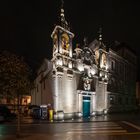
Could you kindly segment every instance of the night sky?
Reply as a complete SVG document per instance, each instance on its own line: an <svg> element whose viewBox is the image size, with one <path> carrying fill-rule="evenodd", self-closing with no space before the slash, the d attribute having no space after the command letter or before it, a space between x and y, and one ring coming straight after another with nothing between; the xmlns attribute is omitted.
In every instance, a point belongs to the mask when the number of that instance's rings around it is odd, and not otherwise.
<svg viewBox="0 0 140 140"><path fill-rule="evenodd" d="M32 68L34 70L41 65L40 64L45 57L50 59L52 55L52 40L50 36L53 30L56 23L58 22L60 13L61 0L49 0L39 1L11 0L5 0L0 2L0 8L1 12L0 21L0 50L8 50L23 56L27 62ZM140 53L140 47L139 43L140 37L140 18L139 14L140 12L139 1L129 0L69 0L65 0L64 2L65 16L67 21L70 22L71 31L76 35L73 41L73 48L77 42L78 43L83 44L83 38L87 36L89 43L93 40L98 37L98 31L101 26L103 30L103 40L105 44L111 46L115 41L124 42L128 44L136 53L138 56Z"/></svg>

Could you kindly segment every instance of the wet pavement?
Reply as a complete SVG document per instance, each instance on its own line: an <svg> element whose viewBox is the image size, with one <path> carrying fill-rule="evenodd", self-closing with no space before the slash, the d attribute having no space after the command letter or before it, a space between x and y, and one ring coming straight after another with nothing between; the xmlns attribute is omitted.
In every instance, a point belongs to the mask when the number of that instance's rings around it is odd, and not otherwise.
<svg viewBox="0 0 140 140"><path fill-rule="evenodd" d="M81 122L79 123L83 122L81 123L88 122L96 122L100 121L98 122L105 121L120 121L124 120L133 121L133 120L135 121L140 119L140 113L128 113L114 114L116 113L112 114L106 115L97 116L86 118L77 118L77 119L75 118L67 120L53 121L46 120L32 119L33 118L29 116L25 117L22 117L21 119L21 123L36 123L34 124L38 123L36 124L41 123L73 123L77 122L75 123ZM10 123L11 125L13 122L13 124L17 122L16 120L14 121L5 123L8 124Z"/></svg>
<svg viewBox="0 0 140 140"><path fill-rule="evenodd" d="M89 140L93 139L102 140L139 140L140 138L140 131L135 124L133 127L130 125L133 125L132 123L126 121L126 122L121 121L117 122L113 122L109 121L111 122L102 122L74 123L65 123L39 124L22 124L21 127L21 135L20 139L27 140L41 140L39 139L46 140L60 140L58 139L65 140ZM1 131L0 140L15 140L17 135L13 134L16 133L16 127L15 125L12 125L10 128L8 124L5 129L6 130L7 128L7 131L6 133L2 132L2 128ZM15 132L12 134L8 133L9 130L15 130ZM129 125L125 124L128 123Z"/></svg>
<svg viewBox="0 0 140 140"><path fill-rule="evenodd" d="M23 118L21 122L21 135L20 139L27 140L41 140L39 139L46 140L60 140L58 139L65 140L95 140L140 140L140 115L138 114L126 113L128 114L114 114L106 116L101 116L90 118L84 119L77 119L55 122L50 122L46 120L32 120L32 118L28 117ZM0 140L15 140L16 138L16 128L17 130L16 122L12 121L14 122L3 123L5 124L0 124Z"/></svg>

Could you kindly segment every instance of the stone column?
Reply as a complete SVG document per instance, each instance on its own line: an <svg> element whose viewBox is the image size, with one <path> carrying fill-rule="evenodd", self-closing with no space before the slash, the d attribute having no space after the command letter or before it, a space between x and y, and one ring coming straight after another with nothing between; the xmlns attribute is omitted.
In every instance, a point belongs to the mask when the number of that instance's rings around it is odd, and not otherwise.
<svg viewBox="0 0 140 140"><path fill-rule="evenodd" d="M58 85L58 79L57 81L58 77L57 76L53 78L53 89L52 87L53 91L53 100L54 110L57 111L58 109L58 87L57 89Z"/></svg>

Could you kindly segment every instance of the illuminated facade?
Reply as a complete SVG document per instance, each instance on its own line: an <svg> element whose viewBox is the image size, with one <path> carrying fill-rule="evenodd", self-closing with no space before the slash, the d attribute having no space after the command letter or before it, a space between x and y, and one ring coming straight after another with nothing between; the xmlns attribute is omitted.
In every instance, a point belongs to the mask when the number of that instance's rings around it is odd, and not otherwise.
<svg viewBox="0 0 140 140"><path fill-rule="evenodd" d="M45 59L43 63L38 71L38 75L35 81L36 88L32 92L32 104L40 105L43 104L51 104L55 113L54 116L55 119L63 119L76 117L86 117L93 116L97 114L105 114L109 111L113 111L130 110L135 108L135 75L134 70L136 71L135 63L128 62L126 57L123 56L123 52L121 53L122 48L116 52L111 49L107 49L107 48L102 41L102 36L103 35L99 34L99 39L92 42L93 43L87 44L86 38L84 41L84 44L82 48L77 46L73 53L72 39L74 38L74 34L70 30L68 24L65 19L63 6L61 9L61 24L56 26L53 31L51 36L53 40L53 57L51 61ZM130 82L128 79L125 72L130 65L131 71L129 72L133 73ZM127 87L130 83L132 86L130 95ZM126 49L124 54L131 54L135 59L135 56ZM127 99L129 103L126 104Z"/></svg>

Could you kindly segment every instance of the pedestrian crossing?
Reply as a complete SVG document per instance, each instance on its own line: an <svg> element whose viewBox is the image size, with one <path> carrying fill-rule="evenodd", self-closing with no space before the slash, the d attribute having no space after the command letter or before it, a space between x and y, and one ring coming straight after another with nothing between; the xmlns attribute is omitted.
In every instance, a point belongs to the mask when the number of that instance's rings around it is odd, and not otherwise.
<svg viewBox="0 0 140 140"><path fill-rule="evenodd" d="M126 121L122 121L122 123L123 123L136 129L140 131L140 127L132 123Z"/></svg>
<svg viewBox="0 0 140 140"><path fill-rule="evenodd" d="M123 127L118 124L114 122L96 122L94 123L84 123L80 125L76 126L75 127L70 129L67 133L68 134L123 134L127 133L127 130L123 128Z"/></svg>

